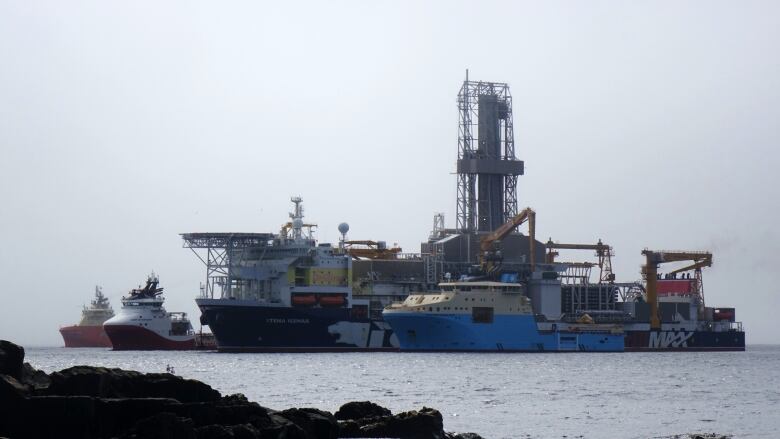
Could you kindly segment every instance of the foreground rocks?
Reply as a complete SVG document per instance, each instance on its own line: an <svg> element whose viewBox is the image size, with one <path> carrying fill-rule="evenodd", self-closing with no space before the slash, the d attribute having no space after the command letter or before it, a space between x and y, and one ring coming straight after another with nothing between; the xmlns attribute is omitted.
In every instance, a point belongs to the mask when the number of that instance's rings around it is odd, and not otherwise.
<svg viewBox="0 0 780 439"><path fill-rule="evenodd" d="M24 362L24 348L0 339L0 437L21 438L77 437L82 438L157 438L161 439L272 438L288 439L339 438L482 439L472 433L458 435L444 432L441 414L437 410L424 407L418 411L405 412L394 415L387 409L367 401L347 403L334 414L312 408L295 408L279 411L263 407L240 394L224 396L206 384L165 373L144 374L139 372L88 366L77 366L47 375Z"/></svg>

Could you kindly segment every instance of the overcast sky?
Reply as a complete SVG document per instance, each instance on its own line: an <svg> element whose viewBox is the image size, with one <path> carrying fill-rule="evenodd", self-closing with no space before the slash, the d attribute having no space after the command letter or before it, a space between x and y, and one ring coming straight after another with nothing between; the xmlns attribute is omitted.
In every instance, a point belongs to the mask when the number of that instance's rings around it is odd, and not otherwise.
<svg viewBox="0 0 780 439"><path fill-rule="evenodd" d="M473 80L509 82L513 96L516 151L527 167L518 184L519 205L536 209L538 238L590 243L600 238L616 248L615 270L620 280L638 280L642 248L712 250L716 264L705 272L705 298L709 306L735 306L750 343L780 343L780 293L777 281L780 143L780 2L627 2L205 2L0 1L0 325L0 337L28 345L62 346L58 326L75 323L98 283L118 309L120 297L155 269L167 293L166 309L199 315L194 300L206 269L182 246L179 232L275 232L288 217L290 195L302 195L308 220L320 224L319 239L335 242L338 222L349 221L351 238L396 241L407 251L417 251L431 228L434 212L445 212L448 227L454 227L458 112L455 99L467 67Z"/></svg>

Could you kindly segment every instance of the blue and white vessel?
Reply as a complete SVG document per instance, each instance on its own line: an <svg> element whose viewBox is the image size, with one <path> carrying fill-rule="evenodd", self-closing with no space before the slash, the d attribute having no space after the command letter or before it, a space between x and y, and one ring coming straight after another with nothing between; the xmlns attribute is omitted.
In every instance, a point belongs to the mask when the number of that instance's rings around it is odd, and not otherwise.
<svg viewBox="0 0 780 439"><path fill-rule="evenodd" d="M389 323L399 341L401 350L412 351L498 351L521 352L573 351L622 352L624 348L624 334L621 325L597 324L586 318L578 322L550 321L542 316L535 316L523 284L496 282L451 282L440 284L440 292L411 294L402 302L393 303L382 311L384 320Z"/></svg>

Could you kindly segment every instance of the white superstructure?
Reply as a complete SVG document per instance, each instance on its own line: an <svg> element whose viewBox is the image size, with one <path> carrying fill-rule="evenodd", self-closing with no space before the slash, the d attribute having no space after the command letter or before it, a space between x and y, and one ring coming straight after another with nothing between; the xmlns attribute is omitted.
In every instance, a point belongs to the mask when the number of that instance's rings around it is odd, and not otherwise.
<svg viewBox="0 0 780 439"><path fill-rule="evenodd" d="M148 279L145 287L132 290L128 296L122 298L122 307L116 315L103 324L105 330L112 342L114 349L119 350L150 349L192 349L195 345L195 335L191 323L184 312L167 312L163 306L164 300L162 293L163 288L158 288L159 278L153 273Z"/></svg>

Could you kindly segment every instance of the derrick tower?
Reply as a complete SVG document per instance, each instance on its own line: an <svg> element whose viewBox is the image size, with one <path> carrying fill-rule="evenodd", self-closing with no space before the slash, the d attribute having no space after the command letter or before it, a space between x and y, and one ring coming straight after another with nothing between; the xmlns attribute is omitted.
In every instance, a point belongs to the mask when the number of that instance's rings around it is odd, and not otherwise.
<svg viewBox="0 0 780 439"><path fill-rule="evenodd" d="M457 172L458 177L457 200L457 229L462 232L491 232L517 214L517 176L524 174L524 162L515 158L512 115L512 100L507 83L469 81L468 72L458 95L459 123Z"/></svg>

